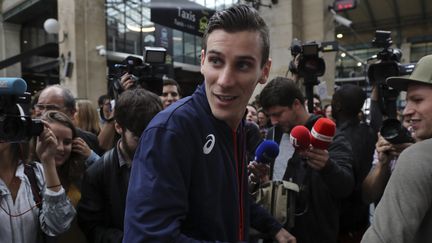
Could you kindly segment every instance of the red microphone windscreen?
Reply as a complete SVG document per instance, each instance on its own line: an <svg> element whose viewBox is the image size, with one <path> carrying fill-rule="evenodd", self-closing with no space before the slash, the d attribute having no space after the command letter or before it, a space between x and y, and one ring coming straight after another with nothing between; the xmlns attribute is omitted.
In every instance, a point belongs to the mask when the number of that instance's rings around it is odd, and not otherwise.
<svg viewBox="0 0 432 243"><path fill-rule="evenodd" d="M290 136L290 140L292 144L296 149L300 150L304 150L309 149L311 136L309 131L306 127L301 125L296 125L291 131Z"/></svg>
<svg viewBox="0 0 432 243"><path fill-rule="evenodd" d="M321 149L327 149L330 144L332 141L336 131L336 125L331 119L325 118L319 118L314 125L311 131L311 143L313 147Z"/></svg>

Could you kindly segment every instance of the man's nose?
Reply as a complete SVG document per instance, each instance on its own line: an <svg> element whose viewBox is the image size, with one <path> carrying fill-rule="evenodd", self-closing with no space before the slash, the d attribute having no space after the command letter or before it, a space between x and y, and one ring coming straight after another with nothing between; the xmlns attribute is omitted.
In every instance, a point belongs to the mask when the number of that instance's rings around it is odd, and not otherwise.
<svg viewBox="0 0 432 243"><path fill-rule="evenodd" d="M232 84L233 76L233 72L232 68L227 65L221 72L218 78L217 83L222 87L227 87L231 85Z"/></svg>
<svg viewBox="0 0 432 243"><path fill-rule="evenodd" d="M402 114L403 116L407 116L413 114L414 111L412 106L410 102L407 102L405 108L403 110Z"/></svg>

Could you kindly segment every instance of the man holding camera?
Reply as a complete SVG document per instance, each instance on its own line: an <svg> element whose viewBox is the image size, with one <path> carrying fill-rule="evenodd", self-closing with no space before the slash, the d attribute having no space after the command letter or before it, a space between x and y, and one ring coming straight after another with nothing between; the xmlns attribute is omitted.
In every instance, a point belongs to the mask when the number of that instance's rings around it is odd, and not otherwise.
<svg viewBox="0 0 432 243"><path fill-rule="evenodd" d="M417 64L410 78L396 77L387 78L387 84L394 89L407 91L406 100L406 106L402 114L409 119L417 139L425 141L418 142L403 151L400 155L397 162L396 167L388 183L381 200L376 209L373 223L363 237L362 242L369 243L382 242L390 242L394 243L405 242L432 242L432 236L432 192L432 160L430 154L432 145L432 113L432 54L422 58Z"/></svg>

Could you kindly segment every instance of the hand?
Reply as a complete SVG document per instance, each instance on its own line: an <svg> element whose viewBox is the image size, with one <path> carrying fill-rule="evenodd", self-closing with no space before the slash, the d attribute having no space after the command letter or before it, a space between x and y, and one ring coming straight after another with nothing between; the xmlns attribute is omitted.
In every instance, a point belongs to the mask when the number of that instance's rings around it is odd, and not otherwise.
<svg viewBox="0 0 432 243"><path fill-rule="evenodd" d="M47 165L51 166L49 165L55 166L55 158L57 151L58 142L56 137L52 131L49 124L45 121L41 120L43 121L45 127L41 134L37 137L36 152L37 155L40 161L44 166Z"/></svg>
<svg viewBox="0 0 432 243"><path fill-rule="evenodd" d="M378 139L376 145L375 145L377 153L378 153L378 162L382 164L380 165L387 165L391 159L390 152L392 149L392 145L378 133Z"/></svg>
<svg viewBox="0 0 432 243"><path fill-rule="evenodd" d="M81 138L78 137L74 139L72 143L72 152L73 152L79 155L79 157L81 160L85 160L90 156L92 151L85 141Z"/></svg>
<svg viewBox="0 0 432 243"><path fill-rule="evenodd" d="M292 235L286 230L284 228L280 228L282 229L275 235L275 239L280 243L296 243L296 238Z"/></svg>
<svg viewBox="0 0 432 243"><path fill-rule="evenodd" d="M312 147L311 149L300 152L300 155L306 157L306 161L309 166L313 169L318 171L323 169L327 164L329 160L329 154L327 150L324 150Z"/></svg>
<svg viewBox="0 0 432 243"><path fill-rule="evenodd" d="M393 144L392 144L385 139L379 134L378 135L378 140L376 144L376 149L378 153L378 158L380 164L385 165L392 159L394 159L398 157L402 151L414 143Z"/></svg>
<svg viewBox="0 0 432 243"><path fill-rule="evenodd" d="M255 161L253 161L248 165L248 169L251 173L250 177L253 182L258 183L262 183L266 182L270 180L269 176L269 172L270 168L269 165L263 163L259 163Z"/></svg>
<svg viewBox="0 0 432 243"><path fill-rule="evenodd" d="M132 80L132 74L126 73L121 77L120 84L123 90L133 89L132 88L136 86L136 82L133 78Z"/></svg>

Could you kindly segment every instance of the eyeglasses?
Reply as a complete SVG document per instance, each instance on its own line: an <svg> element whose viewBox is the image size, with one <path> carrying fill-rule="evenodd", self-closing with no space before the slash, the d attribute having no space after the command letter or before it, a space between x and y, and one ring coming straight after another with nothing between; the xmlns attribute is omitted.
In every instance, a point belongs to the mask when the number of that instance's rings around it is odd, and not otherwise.
<svg viewBox="0 0 432 243"><path fill-rule="evenodd" d="M40 110L60 110L64 108L64 106L60 106L53 104L36 104L35 107L36 108Z"/></svg>

